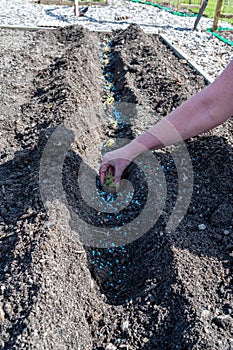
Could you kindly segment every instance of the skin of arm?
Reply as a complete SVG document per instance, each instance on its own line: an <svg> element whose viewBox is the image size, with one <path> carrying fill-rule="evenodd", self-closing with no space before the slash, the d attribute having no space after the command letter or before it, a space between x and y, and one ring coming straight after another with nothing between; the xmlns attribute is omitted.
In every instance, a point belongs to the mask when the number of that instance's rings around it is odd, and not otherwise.
<svg viewBox="0 0 233 350"><path fill-rule="evenodd" d="M135 158L148 149L155 150L170 145L197 135L210 130L227 120L233 113L233 59L221 74L213 83L194 95L186 101L147 131L136 138L127 145L118 150L106 154L103 159L100 169L100 176L102 184L107 170L111 170L115 176L115 182L119 181L125 167Z"/></svg>

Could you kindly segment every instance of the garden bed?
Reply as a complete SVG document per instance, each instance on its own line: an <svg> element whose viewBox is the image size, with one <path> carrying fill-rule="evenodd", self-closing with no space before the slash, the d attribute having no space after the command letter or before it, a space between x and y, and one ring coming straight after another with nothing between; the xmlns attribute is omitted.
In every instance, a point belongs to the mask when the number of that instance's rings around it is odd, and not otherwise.
<svg viewBox="0 0 233 350"><path fill-rule="evenodd" d="M233 46L233 30L229 28L216 28L218 29L214 32L210 29L207 31L210 32L219 39L224 42L232 46Z"/></svg>
<svg viewBox="0 0 233 350"><path fill-rule="evenodd" d="M166 178L167 190L165 204L160 217L144 235L130 243L106 248L88 245L80 226L70 225L64 205L57 205L55 213L46 211L41 195L40 171L43 152L52 134L61 123L78 131L79 137L74 140L67 155L63 170L63 184L68 202L83 219L93 224L93 230L109 224L101 211L97 219L92 209L81 196L82 190L78 184L78 171L82 157L88 165L89 172L97 171L99 164L98 149L116 137L132 138L160 119L206 84L204 78L191 68L186 61L178 58L155 36L146 35L134 24L127 29L106 35L89 32L79 26L47 31L26 31L0 30L2 103L0 107L1 135L0 196L1 200L0 223L1 282L0 313L1 330L0 344L3 349L54 349L127 350L204 349L208 350L231 349L232 314L231 271L233 240L232 225L233 207L232 120L212 131L187 142L194 173L193 195L188 210L179 226L169 234L165 229L177 198L179 181L176 167L171 166L173 147L156 152ZM143 210L147 187L141 188L145 180L135 168L130 167L127 176L134 184L139 206L132 206L124 211L121 220L130 220ZM113 105L105 103L112 100L138 106L149 113L128 115L127 122L118 121L118 128L108 121ZM55 204L58 199L54 179L53 198ZM64 141L61 137L55 148L60 149ZM54 160L51 156L51 168Z"/></svg>

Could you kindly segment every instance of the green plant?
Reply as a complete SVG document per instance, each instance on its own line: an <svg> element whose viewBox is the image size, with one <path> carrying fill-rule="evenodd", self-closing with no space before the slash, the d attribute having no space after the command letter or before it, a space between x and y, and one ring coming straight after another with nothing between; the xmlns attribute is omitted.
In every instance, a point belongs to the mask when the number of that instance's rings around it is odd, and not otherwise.
<svg viewBox="0 0 233 350"><path fill-rule="evenodd" d="M116 193L118 189L119 189L118 184L117 185L114 181L114 177L111 172L110 173L109 171L105 177L103 188L104 191L111 193Z"/></svg>
<svg viewBox="0 0 233 350"><path fill-rule="evenodd" d="M114 177L111 172L108 172L106 176L105 175L104 185L107 186L115 186L114 179Z"/></svg>

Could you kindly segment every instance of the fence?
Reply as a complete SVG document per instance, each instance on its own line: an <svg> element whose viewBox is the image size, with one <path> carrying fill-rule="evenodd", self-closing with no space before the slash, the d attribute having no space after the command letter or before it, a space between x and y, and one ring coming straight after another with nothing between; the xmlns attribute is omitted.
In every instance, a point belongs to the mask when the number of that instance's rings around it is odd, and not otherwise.
<svg viewBox="0 0 233 350"><path fill-rule="evenodd" d="M190 9L191 8L195 8L200 9L203 3L203 0L201 0L197 2L194 3L190 0L189 3L182 3L182 0L178 0L177 3L177 11L180 12L182 8Z"/></svg>
<svg viewBox="0 0 233 350"><path fill-rule="evenodd" d="M160 5L164 7L169 7L178 12L182 12L182 9L199 9L201 6L203 2L203 0L149 0L150 2Z"/></svg>
<svg viewBox="0 0 233 350"><path fill-rule="evenodd" d="M232 18L233 20L233 14L229 14L223 13L221 12L223 7L223 0L218 0L216 8L214 20L212 30L215 31L217 30L218 24L219 19L228 19ZM225 4L228 5L229 0L225 0Z"/></svg>

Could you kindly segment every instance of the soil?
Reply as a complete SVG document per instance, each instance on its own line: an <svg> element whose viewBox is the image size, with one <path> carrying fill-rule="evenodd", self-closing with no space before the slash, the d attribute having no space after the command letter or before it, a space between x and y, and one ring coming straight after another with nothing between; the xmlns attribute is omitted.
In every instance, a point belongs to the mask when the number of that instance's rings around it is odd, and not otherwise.
<svg viewBox="0 0 233 350"><path fill-rule="evenodd" d="M222 30L220 31L216 31L216 33L217 33L223 37L224 38L232 42L233 42L233 30Z"/></svg>
<svg viewBox="0 0 233 350"><path fill-rule="evenodd" d="M0 195L0 251L1 255L0 314L0 347L5 350L11 349L134 350L189 350L233 350L232 266L233 248L233 152L232 119L208 133L186 141L194 172L193 194L187 212L177 228L168 233L165 229L178 195L178 167L173 165L172 153L180 148L173 146L156 152L160 164L163 168L167 187L165 206L158 220L139 238L130 243L106 248L88 245L81 228L66 224L69 214L64 205L64 199L59 200L56 177L52 189L52 204L59 202L54 211L45 202L40 180L42 156L54 131L63 123L65 131L72 127L76 138L68 136L68 146L62 137L53 145L59 157L69 145L64 164L62 183L66 193L66 199L76 213L94 227L117 227L130 221L143 211L148 190L144 176L135 165L131 165L125 175L134 185L134 203L122 211L120 221L114 215L107 217L105 213L95 211L84 201L77 177L82 159L87 164L89 173L97 171L99 166L98 149L114 138L133 137L146 129L207 84L185 61L179 59L155 36L146 35L135 25L111 34L95 34L77 26L47 31L0 30L1 57L0 62L1 78L0 132L1 136ZM108 119L113 107L105 103L111 97L115 101L142 108L143 113L134 114L129 108L128 119L120 120L116 129ZM53 166L54 159L52 154L44 174ZM107 201L109 194L101 193ZM97 175L97 189L101 191ZM112 86L109 91L106 82Z"/></svg>

